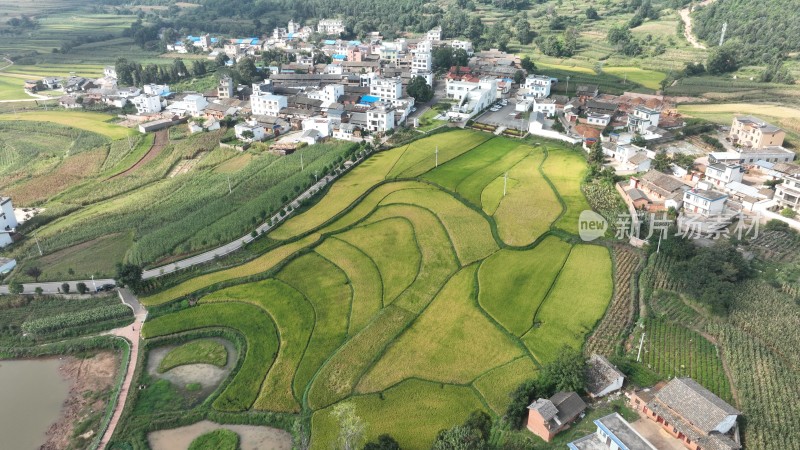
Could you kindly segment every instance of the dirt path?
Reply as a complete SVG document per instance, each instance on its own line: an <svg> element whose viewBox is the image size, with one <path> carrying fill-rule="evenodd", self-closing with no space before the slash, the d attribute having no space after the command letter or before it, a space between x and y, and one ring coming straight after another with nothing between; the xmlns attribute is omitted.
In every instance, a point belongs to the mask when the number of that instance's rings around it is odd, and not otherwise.
<svg viewBox="0 0 800 450"><path fill-rule="evenodd" d="M708 49L705 45L698 41L693 32L693 28L692 21L690 14L692 10L692 6L691 5L686 8L679 11L680 16L684 24L684 35L687 40L694 48L703 49ZM714 0L704 0L697 6L705 6L709 4L713 3Z"/></svg>
<svg viewBox="0 0 800 450"><path fill-rule="evenodd" d="M169 140L168 131L165 129L156 132L153 144L146 154L137 162L126 170L111 177L108 179L113 179L118 177L125 176L135 171L139 168L157 157L166 146Z"/></svg>

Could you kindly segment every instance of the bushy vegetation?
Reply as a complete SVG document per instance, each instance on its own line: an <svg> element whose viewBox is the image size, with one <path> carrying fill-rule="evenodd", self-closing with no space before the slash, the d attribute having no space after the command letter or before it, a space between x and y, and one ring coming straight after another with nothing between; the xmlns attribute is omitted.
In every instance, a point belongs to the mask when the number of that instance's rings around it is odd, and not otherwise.
<svg viewBox="0 0 800 450"><path fill-rule="evenodd" d="M173 349L164 357L158 367L158 371L163 373L171 369L182 365L203 363L222 367L226 365L228 357L227 351L224 345L214 340L205 339L201 340L191 341Z"/></svg>
<svg viewBox="0 0 800 450"><path fill-rule="evenodd" d="M189 447L189 450L238 450L240 439L238 433L225 429L219 429L214 431L204 434L193 440Z"/></svg>

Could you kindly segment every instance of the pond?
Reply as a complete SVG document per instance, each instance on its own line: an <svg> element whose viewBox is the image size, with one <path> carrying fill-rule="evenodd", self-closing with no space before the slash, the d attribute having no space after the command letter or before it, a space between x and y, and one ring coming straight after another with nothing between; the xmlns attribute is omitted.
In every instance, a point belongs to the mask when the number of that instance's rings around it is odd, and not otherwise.
<svg viewBox="0 0 800 450"><path fill-rule="evenodd" d="M209 421L202 421L192 425L166 430L161 430L149 433L148 440L152 450L186 450L194 439L202 435L220 428L224 428L236 432L240 437L240 450L292 450L292 436L284 430L261 426L241 425L222 425Z"/></svg>
<svg viewBox="0 0 800 450"><path fill-rule="evenodd" d="M3 448L23 450L37 450L46 440L46 433L50 426L58 420L64 403L68 396L70 385L69 381L63 378L59 372L61 361L57 359L38 359L34 360L22 360L0 361L0 434Z"/></svg>

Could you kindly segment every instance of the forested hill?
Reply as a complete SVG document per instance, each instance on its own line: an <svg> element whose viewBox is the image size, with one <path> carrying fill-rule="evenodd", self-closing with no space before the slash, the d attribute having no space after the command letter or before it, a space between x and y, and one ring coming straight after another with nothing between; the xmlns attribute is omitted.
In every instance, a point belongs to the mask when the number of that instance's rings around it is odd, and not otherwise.
<svg viewBox="0 0 800 450"><path fill-rule="evenodd" d="M800 2L796 0L717 0L716 2L697 11L694 16L694 33L713 47L718 45L723 24L727 22L726 42L736 40L740 51L740 60L747 63L770 63L778 56L784 57L789 53L800 50Z"/></svg>

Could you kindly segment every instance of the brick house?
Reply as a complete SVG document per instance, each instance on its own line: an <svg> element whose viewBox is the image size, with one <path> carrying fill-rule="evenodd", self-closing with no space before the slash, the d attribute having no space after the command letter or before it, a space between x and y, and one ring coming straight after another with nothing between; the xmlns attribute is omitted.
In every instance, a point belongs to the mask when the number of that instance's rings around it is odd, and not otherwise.
<svg viewBox="0 0 800 450"><path fill-rule="evenodd" d="M557 434L565 429L569 428L571 422L575 420L587 407L583 400L574 392L558 392L549 399L540 398L528 406L529 414L527 422L527 427L530 431L548 442Z"/></svg>
<svg viewBox="0 0 800 450"><path fill-rule="evenodd" d="M663 430L681 441L684 446L691 450L738 450L742 446L730 436L738 434L735 430L737 418L741 413L730 405L690 378L675 378L659 389L658 387L633 392L629 395L631 406L641 412L646 418L659 424Z"/></svg>

